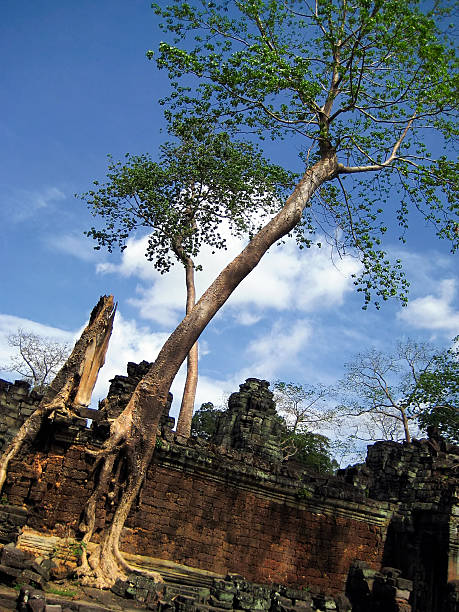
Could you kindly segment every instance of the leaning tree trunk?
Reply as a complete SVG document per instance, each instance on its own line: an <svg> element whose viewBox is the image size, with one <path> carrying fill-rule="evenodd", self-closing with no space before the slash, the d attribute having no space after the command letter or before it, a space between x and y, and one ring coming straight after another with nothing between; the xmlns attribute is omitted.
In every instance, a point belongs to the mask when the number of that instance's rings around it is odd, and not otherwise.
<svg viewBox="0 0 459 612"><path fill-rule="evenodd" d="M148 466L154 451L158 423L165 406L169 389L182 363L204 329L240 283L255 267L269 248L292 230L300 221L304 210L313 194L323 183L336 175L338 166L335 153L330 153L306 171L280 212L257 233L243 250L220 274L167 340L150 369L137 386L126 408L112 424L110 437L100 451L99 460L102 465L97 487L87 508L85 520L81 527L86 531L85 541L90 541L94 527L94 513L97 500L102 495L115 495L113 488L114 480L117 492L121 493L120 500L111 523L106 525L100 534L100 542L83 567L85 582L108 588L126 569L127 565L119 553L119 538L127 516L145 477ZM113 473L114 466L120 463L121 458L129 470L125 484L120 482L121 469Z"/></svg>
<svg viewBox="0 0 459 612"><path fill-rule="evenodd" d="M187 373L176 430L177 434L187 438L191 435L191 424L195 401L198 378L198 342L195 342L191 348L187 356ZM193 261L188 257L186 261L186 288L187 292L186 309L186 316L190 313L195 304L196 296L194 277L194 268Z"/></svg>
<svg viewBox="0 0 459 612"><path fill-rule="evenodd" d="M70 413L76 407L89 405L92 392L100 369L104 363L105 357L113 326L113 321L116 309L112 296L102 296L92 312L88 324L85 328L66 362L48 387L38 407L33 413L23 424L16 435L0 456L0 492L6 479L8 465L12 458L18 454L25 444L33 442L40 430L46 417L50 416L54 411L59 410Z"/></svg>

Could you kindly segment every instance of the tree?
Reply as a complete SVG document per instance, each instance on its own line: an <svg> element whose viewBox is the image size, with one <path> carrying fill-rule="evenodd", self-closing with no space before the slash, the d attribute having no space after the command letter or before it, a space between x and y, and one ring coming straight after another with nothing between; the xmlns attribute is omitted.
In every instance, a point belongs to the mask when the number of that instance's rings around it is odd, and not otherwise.
<svg viewBox="0 0 459 612"><path fill-rule="evenodd" d="M158 163L147 155L127 156L123 163L110 160L107 183L94 182L94 188L80 197L87 202L92 214L105 222L104 228L92 228L86 233L98 242L96 249L106 246L110 252L117 246L124 251L129 236L136 230L149 229L146 257L161 274L168 272L176 261L183 265L185 272L186 294L186 313L190 312L195 303L195 269L201 269L194 262L203 244L210 245L214 250L227 248L222 225L236 235L253 234L264 215L272 215L285 195L285 189L293 185L293 175L280 167L267 162L253 144L240 141L232 143L226 133L215 134L209 122L188 120L174 133L179 142L163 144L160 148ZM176 432L187 438L190 434L198 376L198 344L194 343L187 358L187 374Z"/></svg>
<svg viewBox="0 0 459 612"><path fill-rule="evenodd" d="M413 433L430 425L435 425L453 441L458 440L459 370L456 348L440 353L428 344L410 341L399 344L396 350L391 355L374 350L357 356L354 362L347 365L347 373L342 385L346 395L344 404L339 409L343 415L352 417L359 437L365 432L367 440L387 439L411 441Z"/></svg>
<svg viewBox="0 0 459 612"><path fill-rule="evenodd" d="M455 337L451 348L438 354L434 355L430 368L426 369L420 373L417 385L413 394L413 399L419 407L418 416L418 423L423 431L432 426L436 427L443 436L452 443L459 444L459 350L458 345L459 337Z"/></svg>
<svg viewBox="0 0 459 612"><path fill-rule="evenodd" d="M323 473L333 473L339 466L337 462L332 456L333 448L331 441L327 436L309 431L295 432L287 428L286 429L283 441L283 447L286 454L286 458L292 459L306 468Z"/></svg>
<svg viewBox="0 0 459 612"><path fill-rule="evenodd" d="M168 70L174 88L168 108L172 121L180 125L186 115L196 114L230 132L238 130L275 138L291 133L304 153L304 171L293 191L277 212L253 237L237 257L224 268L164 344L152 366L135 389L126 408L112 424L110 437L98 454L98 482L85 507L84 541L93 538L96 501L119 492L119 500L111 522L101 528L90 558L83 554L81 571L86 580L107 587L128 567L119 551L119 539L126 519L144 479L155 447L157 426L173 379L197 338L245 277L254 269L269 248L298 227L304 230L327 230L342 250L351 248L361 258L361 272L355 280L367 303L398 295L405 300L405 288L398 261L391 265L380 245L390 223L406 227L410 210L417 210L433 225L439 237L449 239L457 249L457 166L448 158L455 133L453 118L457 103L457 62L451 42L443 30L449 9L447 3L435 3L428 11L409 0L354 0L319 0L310 6L306 2L277 0L193 1L154 6L167 33L177 38L176 43L161 43L158 63ZM434 135L439 148L444 147L444 155L427 150L426 131ZM313 244L314 235L303 232L301 246ZM400 194L398 210L391 209L396 193Z"/></svg>
<svg viewBox="0 0 459 612"><path fill-rule="evenodd" d="M216 431L218 418L222 411L214 406L210 401L201 405L201 407L193 414L191 426L191 435L193 436L200 437L206 440L211 440Z"/></svg>
<svg viewBox="0 0 459 612"><path fill-rule="evenodd" d="M52 379L65 362L70 352L70 348L68 344L60 342L51 338L38 335L19 328L16 333L9 335L7 339L9 346L17 350L17 354L12 356L9 363L0 368L10 372L15 372L32 385L36 391L43 392Z"/></svg>
<svg viewBox="0 0 459 612"><path fill-rule="evenodd" d="M301 385L290 382L275 381L273 388L276 406L284 425L283 445L285 456L293 459L305 466L321 472L332 472L339 466L332 456L332 444L328 436L323 434L324 428L337 425L337 410L329 406L332 397L334 393L332 389L323 385Z"/></svg>
<svg viewBox="0 0 459 612"><path fill-rule="evenodd" d="M292 382L288 383L277 381L274 384L274 398L278 411L284 418L290 430L294 433L319 428L324 425L336 420L336 410L328 406L331 397L333 393L331 389L322 385L298 385Z"/></svg>

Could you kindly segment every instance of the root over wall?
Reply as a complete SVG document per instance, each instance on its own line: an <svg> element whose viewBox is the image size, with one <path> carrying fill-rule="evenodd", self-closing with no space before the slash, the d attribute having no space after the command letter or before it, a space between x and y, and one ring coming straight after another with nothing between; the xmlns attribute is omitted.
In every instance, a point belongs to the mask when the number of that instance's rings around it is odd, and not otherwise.
<svg viewBox="0 0 459 612"><path fill-rule="evenodd" d="M454 489L459 451L440 440L426 440L410 444L380 443L370 448L366 464L344 470L335 477L303 472L295 463L283 463L256 448L257 439L270 438L270 406L262 387L251 383L234 396L228 416L232 420L234 437L220 435L228 429L228 422L220 427L219 446L195 439L186 442L172 432L170 418L163 416L156 451L146 480L126 524L121 543L122 551L164 559L222 574L233 571L256 583L280 583L298 587L308 586L332 594L343 593L351 564L359 559L375 570L390 565L400 568L405 578L413 580L412 609L419 612L441 612L448 581L457 580L458 549ZM116 377L106 403L88 430L84 417L68 422L56 415L41 433L33 447L12 461L4 491L9 504L27 507L27 525L42 532L63 536L76 536L84 505L93 488L91 460L85 450L99 447L107 430L106 419L113 417L142 373L142 367L130 363L129 377ZM0 381L0 426L35 401L21 386ZM97 508L97 523L110 518L114 506Z"/></svg>

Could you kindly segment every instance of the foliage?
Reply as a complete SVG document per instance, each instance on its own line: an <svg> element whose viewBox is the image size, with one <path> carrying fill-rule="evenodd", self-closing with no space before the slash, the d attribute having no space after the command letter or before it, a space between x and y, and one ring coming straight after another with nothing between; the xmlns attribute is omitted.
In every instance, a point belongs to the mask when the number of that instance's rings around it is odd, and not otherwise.
<svg viewBox="0 0 459 612"><path fill-rule="evenodd" d="M266 161L254 145L241 141L232 143L227 134L215 134L207 121L197 122L190 119L172 130L178 142L169 142L161 146L157 163L148 155L126 155L124 161L115 162L110 158L106 183L93 182L95 188L79 196L87 202L92 214L105 222L103 229L92 228L86 233L98 242L96 249L106 246L111 253L115 245L124 250L129 236L136 230L146 228L149 232L146 256L160 273L168 272L176 260L186 265L188 259L197 256L203 244L211 246L213 251L226 248L226 241L222 231L225 220L234 234L254 233L263 214L272 214L279 206L279 202L285 195L285 189L292 186L293 175Z"/></svg>
<svg viewBox="0 0 459 612"><path fill-rule="evenodd" d="M323 385L301 385L289 382L276 381L273 386L276 408L280 415L283 433L283 447L285 456L290 457L305 466L320 472L326 472L331 473L337 469L338 464L332 455L334 446L328 437L316 431L336 422L337 416L335 409L329 407L330 400L333 395L333 390Z"/></svg>
<svg viewBox="0 0 459 612"><path fill-rule="evenodd" d="M8 345L16 349L17 354L11 357L9 363L0 367L4 370L18 373L24 380L28 382L38 391L43 391L65 362L70 352L70 346L48 337L40 336L22 329L18 329L16 333L8 336Z"/></svg>
<svg viewBox="0 0 459 612"><path fill-rule="evenodd" d="M333 444L327 436L309 431L295 432L287 428L283 440L283 445L288 454L295 462L299 463L305 467L323 473L333 473L339 466L332 454L333 450Z"/></svg>
<svg viewBox="0 0 459 612"><path fill-rule="evenodd" d="M458 131L454 120L457 110L458 64L448 22L455 3L447 1L428 4L410 0L355 0L320 0L311 3L298 0L238 0L232 4L224 0L174 1L152 5L169 40L161 43L156 65L168 71L174 92L162 102L171 121L179 126L189 114L203 117L230 133L248 131L259 137L283 138L292 135L307 167L321 159L337 156L337 167L331 181L325 182L305 209L302 224L295 229L301 246L310 246L315 232L325 233L341 254L351 251L361 259L361 272L355 279L357 290L363 292L365 305L398 295L405 303L408 286L399 260L391 262L381 244L391 225L404 242L412 210L417 210L441 238L451 240L453 252L459 240L457 162L450 157Z"/></svg>
<svg viewBox="0 0 459 612"><path fill-rule="evenodd" d="M215 433L218 419L222 411L214 406L211 402L208 402L201 405L201 406L193 415L191 429L191 436L200 437L206 440L210 440Z"/></svg>
<svg viewBox="0 0 459 612"><path fill-rule="evenodd" d="M374 350L358 355L352 363L348 364L346 377L342 382L344 401L339 410L342 416L350 417L355 424L356 436L370 441L382 439L411 441L412 431L416 432L418 427L425 430L428 425L436 425L451 441L458 440L458 405L459 374L456 348L441 353L428 344L410 341L399 344L393 353L387 354Z"/></svg>
<svg viewBox="0 0 459 612"><path fill-rule="evenodd" d="M421 429L425 430L430 426L437 427L441 435L452 442L459 444L459 350L458 345L459 337L456 337L451 348L434 356L430 368L425 370L420 374L417 387L414 391L414 399L419 406L418 421Z"/></svg>
<svg viewBox="0 0 459 612"><path fill-rule="evenodd" d="M54 584L46 583L43 588L44 592L47 593L56 595L64 597L73 598L78 594L78 591L74 589L65 588L53 585Z"/></svg>
<svg viewBox="0 0 459 612"><path fill-rule="evenodd" d="M75 557L80 560L87 547L86 542L69 537L62 540L56 545L54 546L52 551L51 558L58 558L63 559L66 561L73 559Z"/></svg>

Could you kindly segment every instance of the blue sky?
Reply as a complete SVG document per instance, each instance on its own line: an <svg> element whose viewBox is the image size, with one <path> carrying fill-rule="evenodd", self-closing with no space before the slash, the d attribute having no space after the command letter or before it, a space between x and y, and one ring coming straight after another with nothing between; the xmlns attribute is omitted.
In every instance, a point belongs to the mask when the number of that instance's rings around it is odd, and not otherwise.
<svg viewBox="0 0 459 612"><path fill-rule="evenodd" d="M96 389L96 397L104 397L111 376L124 372L127 360L153 360L163 341L182 316L184 299L183 270L176 268L168 275L160 277L143 257L144 243L141 235L134 238L123 256L94 251L92 241L82 234L93 222L83 203L72 194L86 191L94 178L103 178L108 152L118 159L125 153L153 153L166 137L160 130L164 124L158 99L168 92L167 77L145 58L146 49L155 48L161 38L148 0L108 0L69 2L23 0L4 3L0 28L0 50L2 58L0 116L0 221L1 225L0 364L8 360L6 336L20 327L66 340L75 338L101 294L113 293L120 306L108 359ZM411 285L411 303L404 310L396 301L363 311L361 297L354 293L350 275L358 265L352 258L334 262L327 248L299 252L293 243L273 248L252 275L246 280L203 335L201 345L201 374L197 402L212 401L218 404L223 394L231 393L248 376L299 382L333 384L343 376L343 366L354 354L373 348L388 350L396 340L409 337L446 346L459 331L459 277L456 258L419 221L413 226L407 246L394 242L387 245L393 255L401 254ZM239 251L243 243L231 238L229 252L213 256L203 252L204 272L198 274L198 286L202 291L230 257ZM269 144L264 152L278 162L283 158L297 165L297 149L286 143L282 150ZM173 389L178 402L184 372L180 373ZM0 372L7 379L13 375Z"/></svg>

